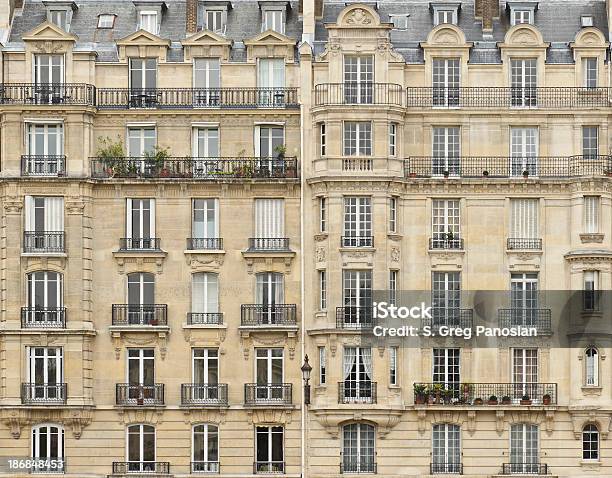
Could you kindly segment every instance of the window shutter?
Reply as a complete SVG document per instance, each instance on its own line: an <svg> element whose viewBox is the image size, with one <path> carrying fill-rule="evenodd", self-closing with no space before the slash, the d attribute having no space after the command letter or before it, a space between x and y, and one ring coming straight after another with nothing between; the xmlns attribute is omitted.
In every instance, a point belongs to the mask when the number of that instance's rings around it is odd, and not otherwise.
<svg viewBox="0 0 612 478"><path fill-rule="evenodd" d="M213 313L218 312L218 277L216 274L208 273L206 275L206 312Z"/></svg>
<svg viewBox="0 0 612 478"><path fill-rule="evenodd" d="M149 200L150 210L150 235L151 239L156 237L155 228L155 199L151 199Z"/></svg>
<svg viewBox="0 0 612 478"><path fill-rule="evenodd" d="M44 223L45 231L50 232L64 232L64 218L63 197L47 197L45 200Z"/></svg>
<svg viewBox="0 0 612 478"><path fill-rule="evenodd" d="M284 237L284 203L283 199L255 199L255 236L259 238L277 238Z"/></svg>
<svg viewBox="0 0 612 478"><path fill-rule="evenodd" d="M127 198L126 203L126 237L131 238L132 236L132 222L131 218L132 212L132 200L131 198Z"/></svg>
<svg viewBox="0 0 612 478"><path fill-rule="evenodd" d="M599 196L584 196L584 208L585 228L585 232L590 233L597 233L599 228L598 222L599 212Z"/></svg>
<svg viewBox="0 0 612 478"><path fill-rule="evenodd" d="M513 199L511 202L511 212L510 237L526 239L538 237L538 199Z"/></svg>

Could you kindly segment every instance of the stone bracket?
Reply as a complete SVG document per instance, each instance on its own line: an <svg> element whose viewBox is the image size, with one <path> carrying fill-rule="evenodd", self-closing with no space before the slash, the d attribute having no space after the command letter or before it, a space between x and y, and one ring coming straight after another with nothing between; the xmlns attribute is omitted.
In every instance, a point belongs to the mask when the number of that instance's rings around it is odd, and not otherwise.
<svg viewBox="0 0 612 478"><path fill-rule="evenodd" d="M47 422L56 422L64 425L69 426L75 439L81 439L83 428L89 425L92 420L92 412L91 407L86 406L64 407L51 409L47 408L38 409L32 408L7 408L0 410L0 421L9 428L11 435L14 439L20 439L22 428L36 423Z"/></svg>
<svg viewBox="0 0 612 478"><path fill-rule="evenodd" d="M161 359L164 360L167 352L167 341L170 330L167 326L160 327L151 325L151 329L144 330L142 329L137 330L132 328L114 328L110 329L111 336L116 360L120 359L122 348L127 345L141 346L148 345L155 345L159 348Z"/></svg>
<svg viewBox="0 0 612 478"><path fill-rule="evenodd" d="M325 429L328 434L337 439L340 432L340 425L345 422L366 420L377 424L376 428L379 438L383 439L400 421L403 411L395 408L384 408L363 409L318 409L312 410L315 418Z"/></svg>
<svg viewBox="0 0 612 478"><path fill-rule="evenodd" d="M241 328L240 333L240 343L245 360L249 359L250 349L254 346L281 346L287 344L290 360L295 359L295 352L297 341L297 327L289 329L284 329L276 330L268 328L262 330L258 330L251 328Z"/></svg>

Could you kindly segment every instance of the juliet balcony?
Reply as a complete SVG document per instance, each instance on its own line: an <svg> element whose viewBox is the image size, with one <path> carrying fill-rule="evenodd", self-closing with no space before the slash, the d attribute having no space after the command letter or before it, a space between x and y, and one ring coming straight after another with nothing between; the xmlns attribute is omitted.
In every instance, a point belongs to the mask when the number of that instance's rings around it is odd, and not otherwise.
<svg viewBox="0 0 612 478"><path fill-rule="evenodd" d="M252 383L248 383L244 385L244 402L245 406L279 406L277 405L284 406L292 405L292 383L286 383L258 384Z"/></svg>
<svg viewBox="0 0 612 478"><path fill-rule="evenodd" d="M22 307L21 312L21 328L50 328L54 329L66 327L66 307Z"/></svg>
<svg viewBox="0 0 612 478"><path fill-rule="evenodd" d="M346 82L344 83L326 83L315 85L314 92L314 102L315 106L333 105L385 105L402 106L404 102L404 94L402 86L397 84L385 83L361 82Z"/></svg>
<svg viewBox="0 0 612 478"><path fill-rule="evenodd" d="M181 385L181 402L183 406L209 406L213 407L226 406L228 405L228 384L205 384L189 383Z"/></svg>
<svg viewBox="0 0 612 478"><path fill-rule="evenodd" d="M463 308L456 308L450 307L446 308L442 307L434 307L432 310L432 318L423 317L421 320L421 327L427 326L431 328L431 330L436 330L441 327L464 328L473 328L473 309Z"/></svg>
<svg viewBox="0 0 612 478"><path fill-rule="evenodd" d="M507 250L532 250L537 251L542 250L542 238L507 238Z"/></svg>
<svg viewBox="0 0 612 478"><path fill-rule="evenodd" d="M116 386L116 405L123 406L163 406L165 402L165 389L164 384L158 383L151 385L145 385L122 383L118 383Z"/></svg>
<svg viewBox="0 0 612 478"><path fill-rule="evenodd" d="M187 238L186 249L189 250L223 250L223 238L216 238L190 237L192 238Z"/></svg>
<svg viewBox="0 0 612 478"><path fill-rule="evenodd" d="M550 475L550 467L546 464L535 462L523 462L521 463L504 463L502 466L501 475L515 476L518 475Z"/></svg>
<svg viewBox="0 0 612 478"><path fill-rule="evenodd" d="M289 251L289 238L276 238L256 237L254 238L249 238L249 243L248 252L285 252Z"/></svg>
<svg viewBox="0 0 612 478"><path fill-rule="evenodd" d="M360 248L365 247L370 248L374 246L374 236L370 235L365 236L341 236L340 246L344 248Z"/></svg>
<svg viewBox="0 0 612 478"><path fill-rule="evenodd" d="M524 327L529 328L536 328L538 335L548 335L552 334L551 314L551 308L522 307L524 308L510 308L498 309L498 319L500 328Z"/></svg>
<svg viewBox="0 0 612 478"><path fill-rule="evenodd" d="M66 155L21 155L21 176L48 177L58 177L65 176L66 172Z"/></svg>
<svg viewBox="0 0 612 478"><path fill-rule="evenodd" d="M289 326L294 327L297 325L296 310L296 304L241 304L241 326L246 327L260 327Z"/></svg>
<svg viewBox="0 0 612 478"><path fill-rule="evenodd" d="M65 232L29 231L25 231L23 239L23 252L33 254L48 254L65 253Z"/></svg>
<svg viewBox="0 0 612 478"><path fill-rule="evenodd" d="M67 397L67 383L21 383L21 398L22 404L33 405L50 405L65 404Z"/></svg>
<svg viewBox="0 0 612 478"><path fill-rule="evenodd" d="M364 380L359 382L351 380L346 380L342 382L338 382L338 404L377 404L377 382L368 381Z"/></svg>
<svg viewBox="0 0 612 478"><path fill-rule="evenodd" d="M415 405L455 406L457 405L472 406L544 406L557 405L557 383L414 383L414 391Z"/></svg>
<svg viewBox="0 0 612 478"><path fill-rule="evenodd" d="M344 457L343 455L340 465L340 474L377 474L377 463L373 459L373 457L363 457L360 459L356 459L353 457Z"/></svg>
<svg viewBox="0 0 612 478"><path fill-rule="evenodd" d="M170 471L170 462L146 461L131 461L127 462L112 462L112 476L128 476L132 475L141 476L140 472L145 476L149 476L153 478L169 475Z"/></svg>
<svg viewBox="0 0 612 478"><path fill-rule="evenodd" d="M339 329L352 329L356 330L367 329L372 329L374 325L373 311L372 306L345 306L336 308L336 327Z"/></svg>
<svg viewBox="0 0 612 478"><path fill-rule="evenodd" d="M112 326L167 326L167 304L112 304Z"/></svg>

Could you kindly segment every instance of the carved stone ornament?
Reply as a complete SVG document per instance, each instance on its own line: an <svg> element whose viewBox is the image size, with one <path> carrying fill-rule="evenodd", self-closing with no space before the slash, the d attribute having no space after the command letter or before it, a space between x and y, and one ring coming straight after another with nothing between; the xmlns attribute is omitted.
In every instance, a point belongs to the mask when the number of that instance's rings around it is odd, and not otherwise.
<svg viewBox="0 0 612 478"><path fill-rule="evenodd" d="M289 328L279 329L275 327L275 330L268 329L264 330L246 329L240 330L240 342L243 353L244 359L248 360L251 348L259 346L278 346L283 347L286 343L289 354L290 361L295 358L295 352L297 341L297 326Z"/></svg>
<svg viewBox="0 0 612 478"><path fill-rule="evenodd" d="M118 410L119 418L124 425L137 424L144 423L154 425L158 425L162 423L163 413L164 409L160 408L123 408Z"/></svg>
<svg viewBox="0 0 612 478"><path fill-rule="evenodd" d="M429 409L425 407L420 407L417 411L417 425L419 433L423 434L433 426L434 424L443 423L455 424L461 426L465 424L470 435L473 435L476 430L476 410L460 411L462 410L439 410Z"/></svg>
<svg viewBox="0 0 612 478"><path fill-rule="evenodd" d="M248 422L253 425L278 424L286 425L292 422L294 409L290 408L262 408L258 409L251 409L247 410Z"/></svg>
<svg viewBox="0 0 612 478"><path fill-rule="evenodd" d="M312 409L312 411L317 421L324 427L326 431L332 438L337 439L339 436L342 423L354 421L367 421L375 424L378 437L382 439L400 422L402 414L402 410L398 408L376 408L368 409L362 408L358 410L349 410L333 408L327 409Z"/></svg>
<svg viewBox="0 0 612 478"><path fill-rule="evenodd" d="M577 409L570 409L569 412L571 417L574 437L576 440L581 439L584 426L588 424L592 424L596 425L599 431L601 439L605 440L608 438L612 417L612 412L608 412L599 410L595 407L581 407Z"/></svg>
<svg viewBox="0 0 612 478"><path fill-rule="evenodd" d="M362 26L367 25L371 25L373 20L370 14L363 9L359 8L356 8L349 13L346 17L346 24L351 25L357 25Z"/></svg>
<svg viewBox="0 0 612 478"><path fill-rule="evenodd" d="M210 408L206 409L198 408L187 408L183 410L184 418L184 422L186 425L200 423L210 423L218 425L224 424L226 420L226 416L227 410L223 407L218 408Z"/></svg>
<svg viewBox="0 0 612 478"><path fill-rule="evenodd" d="M149 329L143 329L136 331L132 325L127 328L115 327L111 328L111 336L115 353L115 357L118 361L121 355L121 351L124 347L129 345L134 346L157 346L162 360L165 359L167 351L167 341L170 330L168 326L153 326Z"/></svg>
<svg viewBox="0 0 612 478"><path fill-rule="evenodd" d="M11 435L14 439L19 439L23 427L46 422L59 423L70 428L75 439L81 439L83 428L89 425L92 419L92 413L91 408L86 406L70 407L65 407L51 409L45 408L41 409L27 408L6 408L0 411L0 421L9 428Z"/></svg>

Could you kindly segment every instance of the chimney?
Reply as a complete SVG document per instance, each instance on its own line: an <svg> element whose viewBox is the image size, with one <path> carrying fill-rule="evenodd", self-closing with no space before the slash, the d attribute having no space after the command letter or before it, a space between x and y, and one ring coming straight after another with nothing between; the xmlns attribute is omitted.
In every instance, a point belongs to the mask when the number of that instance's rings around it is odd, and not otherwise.
<svg viewBox="0 0 612 478"><path fill-rule="evenodd" d="M482 20L482 26L483 34L490 34L493 29L493 18L499 17L499 0L475 0L474 9L475 7L475 18Z"/></svg>
<svg viewBox="0 0 612 478"><path fill-rule="evenodd" d="M316 0L302 0L300 4L301 9L302 21L302 42L307 42L312 46L314 41L315 23L315 13L316 5L315 7Z"/></svg>
<svg viewBox="0 0 612 478"><path fill-rule="evenodd" d="M188 35L197 32L197 14L198 0L186 0L186 31Z"/></svg>

